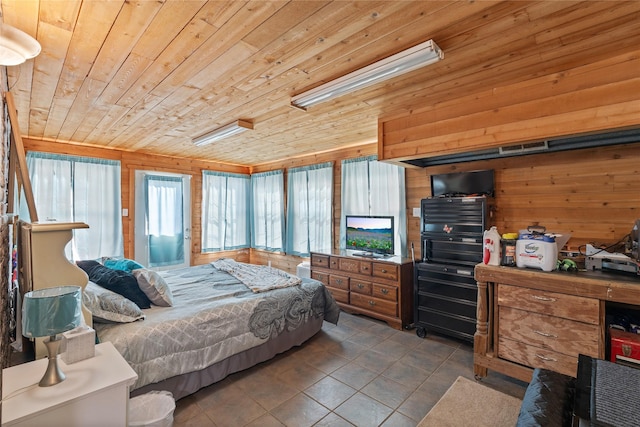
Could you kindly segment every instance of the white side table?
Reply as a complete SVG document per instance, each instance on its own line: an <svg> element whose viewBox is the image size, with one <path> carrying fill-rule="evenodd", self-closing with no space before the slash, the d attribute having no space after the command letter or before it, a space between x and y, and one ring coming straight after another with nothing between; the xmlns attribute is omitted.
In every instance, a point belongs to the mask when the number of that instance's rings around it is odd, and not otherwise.
<svg viewBox="0 0 640 427"><path fill-rule="evenodd" d="M3 370L2 403L2 426L119 426L127 427L129 388L137 379L137 375L109 341L96 345L94 357L68 365L59 358L58 362L66 376L64 382L48 387L39 387L38 383L44 374L47 366L47 359L42 359L8 368Z"/></svg>

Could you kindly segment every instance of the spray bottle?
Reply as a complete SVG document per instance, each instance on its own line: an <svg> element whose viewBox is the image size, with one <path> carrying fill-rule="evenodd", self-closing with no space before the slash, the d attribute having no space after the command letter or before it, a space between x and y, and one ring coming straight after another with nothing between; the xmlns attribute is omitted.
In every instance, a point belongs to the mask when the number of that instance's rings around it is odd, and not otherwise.
<svg viewBox="0 0 640 427"><path fill-rule="evenodd" d="M497 230L497 226L492 226L489 230L485 230L483 237L483 263L488 265L499 266L501 258L500 252L501 244L501 237Z"/></svg>

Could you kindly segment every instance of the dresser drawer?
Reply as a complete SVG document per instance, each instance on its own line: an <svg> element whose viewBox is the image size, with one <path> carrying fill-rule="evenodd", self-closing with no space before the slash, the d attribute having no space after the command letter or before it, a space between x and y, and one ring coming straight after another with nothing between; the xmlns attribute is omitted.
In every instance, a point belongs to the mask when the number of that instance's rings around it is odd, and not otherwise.
<svg viewBox="0 0 640 427"><path fill-rule="evenodd" d="M571 376L576 377L578 360L577 356L575 357L565 355L557 352L501 337L498 339L498 356L517 363L535 368L544 368Z"/></svg>
<svg viewBox="0 0 640 427"><path fill-rule="evenodd" d="M331 274L329 277L329 286L347 291L349 290L349 279L348 277Z"/></svg>
<svg viewBox="0 0 640 427"><path fill-rule="evenodd" d="M379 313L391 316L397 316L397 303L376 298L352 292L350 295L350 303L352 305Z"/></svg>
<svg viewBox="0 0 640 427"><path fill-rule="evenodd" d="M328 268L329 264L329 255L313 254L311 256L311 266L322 267Z"/></svg>
<svg viewBox="0 0 640 427"><path fill-rule="evenodd" d="M329 283L329 275L328 273L313 271L311 273L311 278L317 280L321 282L328 287Z"/></svg>
<svg viewBox="0 0 640 427"><path fill-rule="evenodd" d="M527 311L550 315L579 321L595 325L599 325L600 313L600 305L599 300L590 298L543 291L521 287L498 284L498 304L501 306L507 306Z"/></svg>
<svg viewBox="0 0 640 427"><path fill-rule="evenodd" d="M349 287L351 291L366 295L372 295L372 283L368 281L365 281L358 279L351 278Z"/></svg>
<svg viewBox="0 0 640 427"><path fill-rule="evenodd" d="M343 303L345 304L349 304L349 292L345 290L341 289L333 288L328 286L327 288L337 302Z"/></svg>
<svg viewBox="0 0 640 427"><path fill-rule="evenodd" d="M549 316L501 306L499 310L499 336L516 341L525 342L534 346L552 350L570 356L578 357L579 352L593 357L598 357L599 351L598 341L599 337L599 326L556 317Z"/></svg>
<svg viewBox="0 0 640 427"><path fill-rule="evenodd" d="M338 268L339 270L351 273L360 273L360 261L358 260L347 258L338 258Z"/></svg>
<svg viewBox="0 0 640 427"><path fill-rule="evenodd" d="M369 261L360 261L360 266L359 273L365 275L369 275L369 277L372 273L372 263Z"/></svg>
<svg viewBox="0 0 640 427"><path fill-rule="evenodd" d="M378 284L374 283L372 286L372 295L375 297L380 298L391 301L398 302L398 292L397 287L385 285Z"/></svg>
<svg viewBox="0 0 640 427"><path fill-rule="evenodd" d="M395 281L399 280L398 279L398 266L396 265L384 263L372 262L372 275L375 277L387 279Z"/></svg>
<svg viewBox="0 0 640 427"><path fill-rule="evenodd" d="M329 264L328 266L330 269L337 270L339 269L339 266L340 258L332 256L330 256L329 260Z"/></svg>

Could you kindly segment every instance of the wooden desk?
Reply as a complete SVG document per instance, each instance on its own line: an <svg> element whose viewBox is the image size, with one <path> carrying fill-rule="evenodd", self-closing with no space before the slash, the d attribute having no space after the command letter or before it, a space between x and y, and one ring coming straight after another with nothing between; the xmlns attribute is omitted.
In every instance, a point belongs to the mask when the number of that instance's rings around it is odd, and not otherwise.
<svg viewBox="0 0 640 427"><path fill-rule="evenodd" d="M489 369L529 382L534 368L538 367L549 369L576 377L579 353L603 359L606 351L605 316L608 302L621 303L640 310L640 278L632 275L598 272L545 272L537 270L479 264L475 268L475 276L478 287L477 326L474 338L474 372L477 378L486 376Z"/></svg>

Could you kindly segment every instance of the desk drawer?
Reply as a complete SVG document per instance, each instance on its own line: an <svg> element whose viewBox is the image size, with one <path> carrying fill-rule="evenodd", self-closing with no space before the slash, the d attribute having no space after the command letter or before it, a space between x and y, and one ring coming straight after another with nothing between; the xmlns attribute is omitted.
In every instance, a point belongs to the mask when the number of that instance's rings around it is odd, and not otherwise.
<svg viewBox="0 0 640 427"><path fill-rule="evenodd" d="M498 357L509 360L517 363L535 368L544 368L571 376L576 377L577 372L578 358L565 355L560 353L519 342L500 337L498 344Z"/></svg>
<svg viewBox="0 0 640 427"><path fill-rule="evenodd" d="M387 279L397 281L399 276L398 271L398 266L396 265L384 263L372 262L372 275L375 277Z"/></svg>
<svg viewBox="0 0 640 427"><path fill-rule="evenodd" d="M593 357L598 357L598 349L599 327L595 325L515 309L506 306L499 309L499 336L516 341L524 342L537 347L548 349L570 356L577 357L579 353L586 354Z"/></svg>
<svg viewBox="0 0 640 427"><path fill-rule="evenodd" d="M374 283L372 287L372 295L378 298L396 302L398 299L398 291L397 287L378 284Z"/></svg>
<svg viewBox="0 0 640 427"><path fill-rule="evenodd" d="M327 288L330 292L336 301L342 303L349 304L349 292L341 289L331 288L333 287L327 287Z"/></svg>
<svg viewBox="0 0 640 427"><path fill-rule="evenodd" d="M352 292L350 295L350 303L355 306L373 311L382 314L393 316L397 316L397 303L376 298Z"/></svg>
<svg viewBox="0 0 640 427"><path fill-rule="evenodd" d="M366 295L371 295L372 291L372 283L368 281L365 281L358 279L351 278L349 287L351 292L355 292Z"/></svg>
<svg viewBox="0 0 640 427"><path fill-rule="evenodd" d="M537 290L528 288L498 284L498 304L501 306L507 306L531 312L545 314L597 325L599 324L600 303L597 299Z"/></svg>
<svg viewBox="0 0 640 427"><path fill-rule="evenodd" d="M329 286L347 291L349 290L349 278L345 276L341 276L332 274L329 277Z"/></svg>

